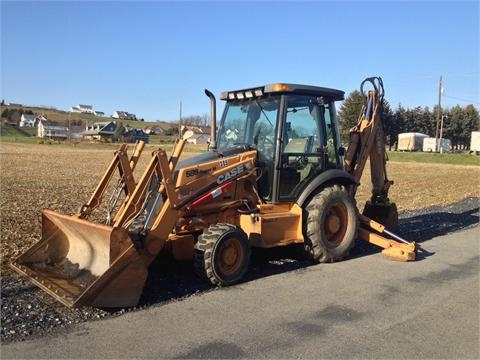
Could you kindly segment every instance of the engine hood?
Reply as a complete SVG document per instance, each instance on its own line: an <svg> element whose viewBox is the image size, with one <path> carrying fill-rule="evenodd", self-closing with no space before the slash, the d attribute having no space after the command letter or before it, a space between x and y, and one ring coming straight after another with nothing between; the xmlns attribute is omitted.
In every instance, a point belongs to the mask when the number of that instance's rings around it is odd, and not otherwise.
<svg viewBox="0 0 480 360"><path fill-rule="evenodd" d="M251 150L248 146L237 146L232 148L224 149L220 149L212 150L202 153L193 156L178 162L173 175L175 182L178 175L178 170L200 164L216 160L216 159L226 157L237 155L237 154Z"/></svg>

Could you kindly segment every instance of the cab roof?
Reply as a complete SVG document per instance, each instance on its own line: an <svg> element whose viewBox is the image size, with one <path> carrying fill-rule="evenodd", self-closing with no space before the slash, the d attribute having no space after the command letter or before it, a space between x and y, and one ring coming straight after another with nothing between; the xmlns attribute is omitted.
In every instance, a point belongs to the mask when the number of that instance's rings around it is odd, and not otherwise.
<svg viewBox="0 0 480 360"><path fill-rule="evenodd" d="M249 99L250 98L263 96L264 94L281 93L303 94L307 95L324 96L332 98L337 101L344 99L345 92L340 90L329 88L306 85L285 83L275 83L262 86L232 91L225 91L220 94L220 99L228 101Z"/></svg>

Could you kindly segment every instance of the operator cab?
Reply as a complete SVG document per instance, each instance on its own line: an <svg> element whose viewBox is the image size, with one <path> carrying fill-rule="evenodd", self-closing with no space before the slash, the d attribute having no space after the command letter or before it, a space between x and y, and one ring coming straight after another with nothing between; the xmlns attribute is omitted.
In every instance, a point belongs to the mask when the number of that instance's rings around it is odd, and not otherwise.
<svg viewBox="0 0 480 360"><path fill-rule="evenodd" d="M319 87L291 84L272 84L260 87L222 93L219 99L227 101L218 131L216 146L218 153L227 153L235 149L254 149L258 151L257 165L260 170L258 188L260 196L268 202L290 202L296 200L311 180L328 169L343 169L343 161L340 140L335 111L335 101L344 99L344 91Z"/></svg>

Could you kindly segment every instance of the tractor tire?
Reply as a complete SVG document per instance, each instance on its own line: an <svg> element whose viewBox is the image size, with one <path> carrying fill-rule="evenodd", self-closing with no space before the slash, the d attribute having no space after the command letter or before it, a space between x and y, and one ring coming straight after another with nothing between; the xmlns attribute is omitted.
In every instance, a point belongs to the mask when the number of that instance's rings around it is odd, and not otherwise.
<svg viewBox="0 0 480 360"><path fill-rule="evenodd" d="M248 270L251 251L248 242L248 238L244 231L234 225L223 223L219 223L210 226L200 235L195 247L193 262L195 271L199 277L214 285L222 286L226 286L234 284L240 281Z"/></svg>
<svg viewBox="0 0 480 360"><path fill-rule="evenodd" d="M306 224L304 224L305 248L307 252L315 262L324 263L338 261L348 255L350 250L354 246L357 235L358 223L358 215L355 200L351 197L343 186L339 185L335 185L324 189L312 198L305 208L306 214Z"/></svg>

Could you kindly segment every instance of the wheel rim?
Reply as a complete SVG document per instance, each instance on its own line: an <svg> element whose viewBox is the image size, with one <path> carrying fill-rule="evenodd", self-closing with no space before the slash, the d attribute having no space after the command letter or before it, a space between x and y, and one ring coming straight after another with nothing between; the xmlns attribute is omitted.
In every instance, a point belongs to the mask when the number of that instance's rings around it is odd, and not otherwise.
<svg viewBox="0 0 480 360"><path fill-rule="evenodd" d="M340 202L336 202L329 207L326 213L324 224L324 229L327 240L329 244L333 246L337 246L342 243L344 239L348 225L348 210L344 203Z"/></svg>
<svg viewBox="0 0 480 360"><path fill-rule="evenodd" d="M228 276L234 273L240 269L242 264L242 261L244 257L244 253L242 245L239 240L235 238L231 238L224 241L221 246L218 252L218 267L221 273Z"/></svg>

